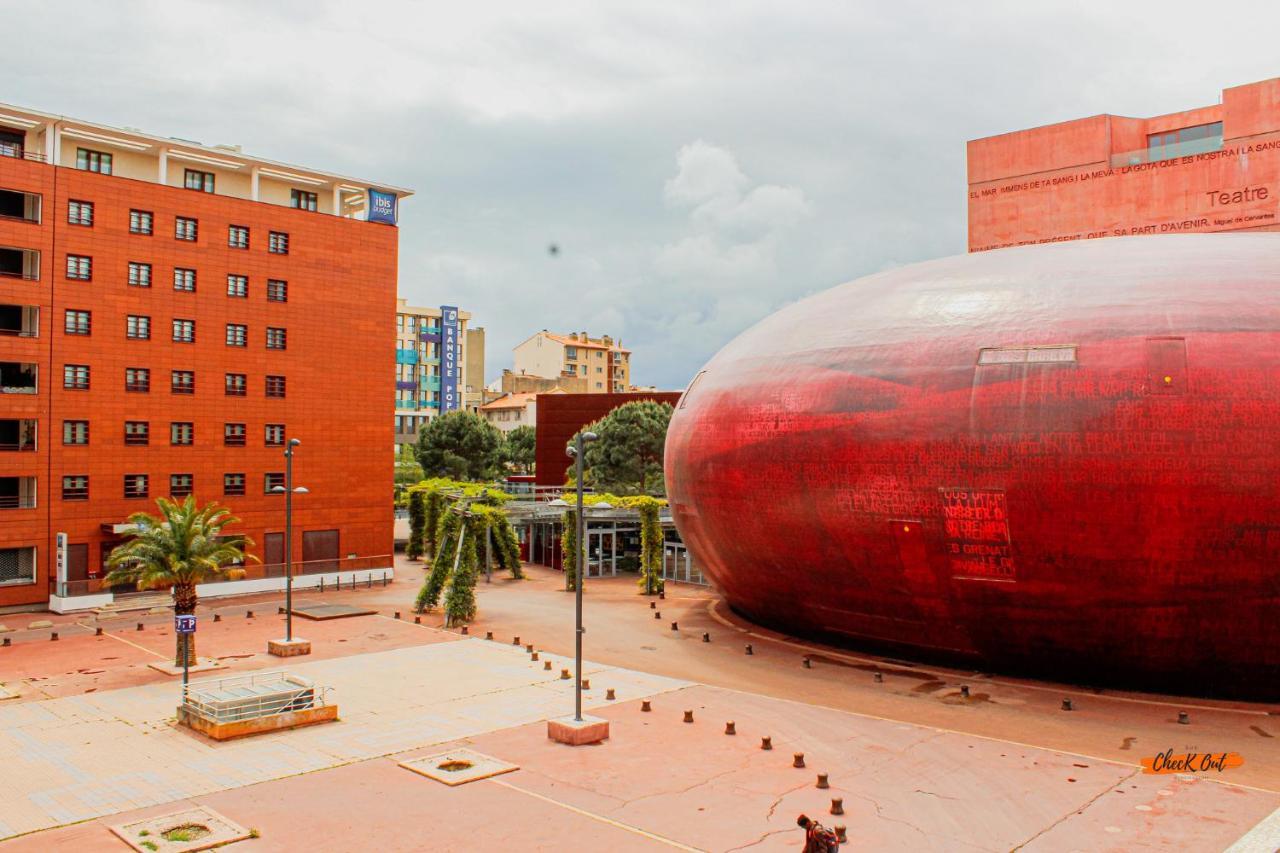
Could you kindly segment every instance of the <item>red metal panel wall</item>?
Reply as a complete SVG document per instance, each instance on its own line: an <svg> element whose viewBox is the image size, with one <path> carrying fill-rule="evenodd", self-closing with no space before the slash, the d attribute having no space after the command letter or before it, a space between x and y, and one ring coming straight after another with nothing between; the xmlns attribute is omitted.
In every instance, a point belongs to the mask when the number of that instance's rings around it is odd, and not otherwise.
<svg viewBox="0 0 1280 853"><path fill-rule="evenodd" d="M1280 234L1234 234L1096 241L1000 250L919 264L853 282L791 306L732 341L709 363L672 419L666 451L666 479L673 515L687 546L735 609L785 630L963 658L972 664L1177 692L1280 696L1280 405Z"/></svg>
<svg viewBox="0 0 1280 853"><path fill-rule="evenodd" d="M639 400L653 400L675 405L680 397L680 392L636 392L632 393L586 394L541 394L537 395L536 448L536 484L541 485L560 485L564 483L570 460L565 453L566 446L583 426L599 419L618 406Z"/></svg>

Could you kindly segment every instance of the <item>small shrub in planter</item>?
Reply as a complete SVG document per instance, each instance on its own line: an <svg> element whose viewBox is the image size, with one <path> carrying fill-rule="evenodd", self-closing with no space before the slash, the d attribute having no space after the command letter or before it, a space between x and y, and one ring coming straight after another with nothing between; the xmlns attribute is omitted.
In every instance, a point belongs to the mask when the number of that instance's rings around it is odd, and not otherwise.
<svg viewBox="0 0 1280 853"><path fill-rule="evenodd" d="M228 581L235 581L244 580L246 576L246 570L242 568L233 568L227 570L224 572L225 576Z"/></svg>

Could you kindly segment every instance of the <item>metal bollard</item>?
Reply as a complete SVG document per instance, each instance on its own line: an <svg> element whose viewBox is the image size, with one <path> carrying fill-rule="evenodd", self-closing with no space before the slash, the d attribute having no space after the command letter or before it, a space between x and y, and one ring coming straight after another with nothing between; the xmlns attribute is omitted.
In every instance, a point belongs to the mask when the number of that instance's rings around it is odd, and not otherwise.
<svg viewBox="0 0 1280 853"><path fill-rule="evenodd" d="M58 632L54 631L56 632L51 632L50 639L52 641L58 641L59 637Z"/></svg>
<svg viewBox="0 0 1280 853"><path fill-rule="evenodd" d="M879 672L875 672L873 675L873 681L876 683L883 683L883 675Z"/></svg>
<svg viewBox="0 0 1280 853"><path fill-rule="evenodd" d="M766 751L772 750L773 748L770 736L762 736L761 742L760 749Z"/></svg>
<svg viewBox="0 0 1280 853"><path fill-rule="evenodd" d="M466 624L461 627L461 635L469 635L469 628Z"/></svg>
<svg viewBox="0 0 1280 853"><path fill-rule="evenodd" d="M702 642L706 643L710 643L710 634L705 631L702 635Z"/></svg>
<svg viewBox="0 0 1280 853"><path fill-rule="evenodd" d="M659 591L658 596L660 600L665 600L665 590L661 590L663 591Z"/></svg>
<svg viewBox="0 0 1280 853"><path fill-rule="evenodd" d="M736 726L734 721L728 721L725 725L725 735L736 735Z"/></svg>
<svg viewBox="0 0 1280 853"><path fill-rule="evenodd" d="M0 646L7 647L11 645L11 640L9 637L5 637L0 640Z"/></svg>
<svg viewBox="0 0 1280 853"><path fill-rule="evenodd" d="M512 644L517 646L520 645L520 637L516 635L513 639Z"/></svg>
<svg viewBox="0 0 1280 853"><path fill-rule="evenodd" d="M419 625L421 624L421 616L419 615L415 615L414 618L414 624Z"/></svg>
<svg viewBox="0 0 1280 853"><path fill-rule="evenodd" d="M535 662L539 660L539 655L536 651L531 653L531 661Z"/></svg>
<svg viewBox="0 0 1280 853"><path fill-rule="evenodd" d="M586 690L590 690L590 683L589 679L583 678L581 684L581 689L585 691Z"/></svg>
<svg viewBox="0 0 1280 853"><path fill-rule="evenodd" d="M970 689L968 685L962 685L960 689L961 696L966 699L970 698Z"/></svg>
<svg viewBox="0 0 1280 853"><path fill-rule="evenodd" d="M651 601L649 602L650 608L651 610L656 609L656 603L655 601Z"/></svg>
<svg viewBox="0 0 1280 853"><path fill-rule="evenodd" d="M804 753L794 753L793 758L793 768L804 768L805 764Z"/></svg>
<svg viewBox="0 0 1280 853"><path fill-rule="evenodd" d="M252 610L247 610L246 613L246 618L253 618L254 614Z"/></svg>
<svg viewBox="0 0 1280 853"><path fill-rule="evenodd" d="M842 802L842 798L833 798L831 802L830 814L835 815L843 815L844 813Z"/></svg>
<svg viewBox="0 0 1280 853"><path fill-rule="evenodd" d="M654 614L654 619L656 620L660 620L661 618L661 612L659 611L655 611Z"/></svg>
<svg viewBox="0 0 1280 853"><path fill-rule="evenodd" d="M394 617L397 621L401 619L401 612L399 611L395 611L394 613Z"/></svg>
<svg viewBox="0 0 1280 853"><path fill-rule="evenodd" d="M139 622L137 623L136 624L136 631L143 631L144 629L144 624L145 623Z"/></svg>
<svg viewBox="0 0 1280 853"><path fill-rule="evenodd" d="M1063 698L1061 706L1061 710L1066 711L1070 711L1074 710L1073 705L1072 699L1068 698Z"/></svg>
<svg viewBox="0 0 1280 853"><path fill-rule="evenodd" d="M388 575L384 570L382 577L382 584L384 588L387 586L388 580Z"/></svg>
<svg viewBox="0 0 1280 853"><path fill-rule="evenodd" d="M834 828L837 838L838 843L843 844L847 843L847 828L843 825L836 825Z"/></svg>
<svg viewBox="0 0 1280 853"><path fill-rule="evenodd" d="M829 788L828 775L827 773L818 773L815 787L819 789L825 789Z"/></svg>
<svg viewBox="0 0 1280 853"><path fill-rule="evenodd" d="M606 691L606 700L616 700L615 692L615 688L608 688Z"/></svg>
<svg viewBox="0 0 1280 853"><path fill-rule="evenodd" d="M1186 711L1180 711L1177 720L1178 724L1183 724L1185 725L1190 724L1189 715Z"/></svg>
<svg viewBox="0 0 1280 853"><path fill-rule="evenodd" d="M562 668L560 678L563 680L567 680L571 677L569 669L565 668Z"/></svg>
<svg viewBox="0 0 1280 853"><path fill-rule="evenodd" d="M651 704L650 700L646 700L642 700L641 709L640 707L641 712L651 712Z"/></svg>
<svg viewBox="0 0 1280 853"><path fill-rule="evenodd" d="M673 631L677 631L679 630L678 626L678 622L674 621L671 624L671 630Z"/></svg>
<svg viewBox="0 0 1280 853"><path fill-rule="evenodd" d="M533 644L526 644L526 652L528 653L532 653L534 652L534 648Z"/></svg>
<svg viewBox="0 0 1280 853"><path fill-rule="evenodd" d="M745 655L753 655L753 648L751 644L745 644Z"/></svg>
<svg viewBox="0 0 1280 853"><path fill-rule="evenodd" d="M694 723L694 715L692 710L684 710L683 723Z"/></svg>
<svg viewBox="0 0 1280 853"><path fill-rule="evenodd" d="M488 631L487 630L485 639L490 641L493 640L493 633L492 631Z"/></svg>
<svg viewBox="0 0 1280 853"><path fill-rule="evenodd" d="M213 616L213 621L216 622L220 622L222 618L220 613L215 613Z"/></svg>
<svg viewBox="0 0 1280 853"><path fill-rule="evenodd" d="M552 670L552 661L547 659L544 663L544 671Z"/></svg>
<svg viewBox="0 0 1280 853"><path fill-rule="evenodd" d="M802 659L802 667L808 669L812 668L811 660L809 656L804 656Z"/></svg>
<svg viewBox="0 0 1280 853"><path fill-rule="evenodd" d="M102 636L104 632L102 627L100 626L95 628L95 636Z"/></svg>
<svg viewBox="0 0 1280 853"><path fill-rule="evenodd" d="M319 588L320 593L324 593L325 589L325 581L322 575L320 579Z"/></svg>
<svg viewBox="0 0 1280 853"><path fill-rule="evenodd" d="M283 606L278 606L277 613L278 611L278 615L283 615L285 611Z"/></svg>

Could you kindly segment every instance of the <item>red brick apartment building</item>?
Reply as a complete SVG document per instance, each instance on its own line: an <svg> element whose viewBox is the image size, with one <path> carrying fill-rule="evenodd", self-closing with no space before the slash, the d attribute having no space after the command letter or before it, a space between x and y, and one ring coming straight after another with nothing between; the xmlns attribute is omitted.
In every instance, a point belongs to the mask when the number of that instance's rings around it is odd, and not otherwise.
<svg viewBox="0 0 1280 853"><path fill-rule="evenodd" d="M279 576L284 553L284 498L269 491L283 481L285 441L298 438L293 482L310 490L294 498L294 558L323 568L389 566L392 550L391 469L386 452L391 445L398 232L394 213L405 191L248 156L233 146L209 146L0 105L0 608L101 593L104 556L121 540L130 513L153 510L156 497L190 495L230 506L264 567L248 566L249 578Z"/></svg>
<svg viewBox="0 0 1280 853"><path fill-rule="evenodd" d="M976 251L1018 245L1117 236L1229 231L1280 231L1280 78L1224 89L1220 103L1151 118L1133 118L1104 114L976 140L968 142L969 250Z"/></svg>

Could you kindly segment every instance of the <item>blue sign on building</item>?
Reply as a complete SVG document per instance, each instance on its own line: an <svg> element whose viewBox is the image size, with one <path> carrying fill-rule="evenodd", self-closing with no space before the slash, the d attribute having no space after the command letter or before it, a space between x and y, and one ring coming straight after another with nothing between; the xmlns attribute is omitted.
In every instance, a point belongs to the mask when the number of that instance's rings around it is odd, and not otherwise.
<svg viewBox="0 0 1280 853"><path fill-rule="evenodd" d="M367 219L371 222L378 222L395 225L397 221L397 198L395 194L373 189L368 189L368 212Z"/></svg>
<svg viewBox="0 0 1280 853"><path fill-rule="evenodd" d="M459 354L459 332L458 309L453 306L441 306L441 330L440 351L441 371L440 394L440 413L444 413L460 409L460 398L458 386L459 372L458 358Z"/></svg>

